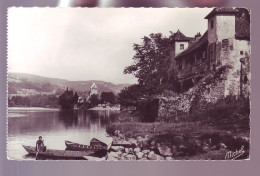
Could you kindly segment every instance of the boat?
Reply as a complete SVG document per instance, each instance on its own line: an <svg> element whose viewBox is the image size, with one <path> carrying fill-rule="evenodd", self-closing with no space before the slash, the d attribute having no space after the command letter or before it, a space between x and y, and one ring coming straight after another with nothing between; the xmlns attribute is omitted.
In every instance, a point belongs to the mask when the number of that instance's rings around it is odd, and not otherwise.
<svg viewBox="0 0 260 176"><path fill-rule="evenodd" d="M93 154L96 153L92 150L86 151L76 151L62 150L46 149L47 150L43 152L37 152L35 147L22 145L27 152L31 155L37 155L37 157L41 157L51 159L75 159L73 160L81 159L85 159L84 156L88 156Z"/></svg>
<svg viewBox="0 0 260 176"><path fill-rule="evenodd" d="M68 150L84 151L93 151L95 152L107 150L107 146L97 146L87 145L76 143L69 141L67 141L66 139L65 144Z"/></svg>
<svg viewBox="0 0 260 176"><path fill-rule="evenodd" d="M111 144L109 143L110 144L106 143L105 143L95 138L93 138L90 142L90 146L101 147L108 149L109 149ZM111 142L112 144L112 141Z"/></svg>

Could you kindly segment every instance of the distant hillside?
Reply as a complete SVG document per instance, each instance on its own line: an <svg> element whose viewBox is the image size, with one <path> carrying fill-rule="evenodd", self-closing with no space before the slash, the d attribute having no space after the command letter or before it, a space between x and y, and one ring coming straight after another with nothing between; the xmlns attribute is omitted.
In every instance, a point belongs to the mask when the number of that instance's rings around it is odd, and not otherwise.
<svg viewBox="0 0 260 176"><path fill-rule="evenodd" d="M123 88L128 86L131 84L115 84L108 82L94 80L86 81L69 81L64 79L52 78L44 77L30 74L20 73L8 73L8 94L17 95L21 95L26 96L24 95L45 94L55 94L59 95L60 94L68 87L68 88L78 92L80 94L86 91L89 91L92 84L93 82L97 85L99 93L104 92L108 92L112 91L116 94L120 92Z"/></svg>

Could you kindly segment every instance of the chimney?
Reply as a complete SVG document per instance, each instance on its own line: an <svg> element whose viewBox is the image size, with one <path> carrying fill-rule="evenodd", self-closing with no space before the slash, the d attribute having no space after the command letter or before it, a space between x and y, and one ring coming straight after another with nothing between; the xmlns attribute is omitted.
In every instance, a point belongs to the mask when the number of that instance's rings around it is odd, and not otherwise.
<svg viewBox="0 0 260 176"><path fill-rule="evenodd" d="M199 31L195 36L195 40L198 41L201 37L201 35Z"/></svg>

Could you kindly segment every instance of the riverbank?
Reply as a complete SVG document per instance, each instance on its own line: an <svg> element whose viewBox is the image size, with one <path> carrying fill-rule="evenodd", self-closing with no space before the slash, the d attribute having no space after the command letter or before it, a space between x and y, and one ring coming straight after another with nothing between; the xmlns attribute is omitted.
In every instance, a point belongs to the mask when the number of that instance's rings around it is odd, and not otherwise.
<svg viewBox="0 0 260 176"><path fill-rule="evenodd" d="M112 148L112 151L108 153L108 159L111 160L154 160L218 160L233 159L233 152L243 150L241 155L235 159L249 159L249 130L241 130L228 127L225 129L221 129L216 125L209 124L201 122L191 122L169 123L160 122L153 123L131 122L117 122L108 125L106 128L107 133L113 137L113 142L119 146ZM232 123L232 126L238 127L240 123L245 123L241 121L241 122ZM128 148L123 146L128 143ZM129 148L129 144L134 145Z"/></svg>
<svg viewBox="0 0 260 176"><path fill-rule="evenodd" d="M94 107L87 110L107 110L116 111L120 111L120 108L118 107L104 107L106 108L100 107Z"/></svg>

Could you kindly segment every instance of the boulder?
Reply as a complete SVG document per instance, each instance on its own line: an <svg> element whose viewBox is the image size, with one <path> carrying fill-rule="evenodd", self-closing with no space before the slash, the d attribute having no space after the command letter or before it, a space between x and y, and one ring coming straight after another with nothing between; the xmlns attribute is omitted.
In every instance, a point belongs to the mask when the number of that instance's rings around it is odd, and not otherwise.
<svg viewBox="0 0 260 176"><path fill-rule="evenodd" d="M134 153L137 153L141 151L141 149L139 148L135 148L134 151Z"/></svg>
<svg viewBox="0 0 260 176"><path fill-rule="evenodd" d="M165 160L164 157L161 156L153 153L151 151L148 156L148 159L153 160Z"/></svg>
<svg viewBox="0 0 260 176"><path fill-rule="evenodd" d="M129 138L128 141L131 145L132 144L136 145L137 144L137 140L133 138Z"/></svg>
<svg viewBox="0 0 260 176"><path fill-rule="evenodd" d="M143 158L147 158L148 156L148 154L144 154L143 157Z"/></svg>
<svg viewBox="0 0 260 176"><path fill-rule="evenodd" d="M210 149L208 145L203 145L202 148L202 152L208 152Z"/></svg>
<svg viewBox="0 0 260 176"><path fill-rule="evenodd" d="M143 141L144 138L140 136L139 135L136 139L138 142Z"/></svg>
<svg viewBox="0 0 260 176"><path fill-rule="evenodd" d="M150 150L144 150L142 151L145 155L146 154L150 153Z"/></svg>
<svg viewBox="0 0 260 176"><path fill-rule="evenodd" d="M158 148L160 155L165 156L172 156L173 154L171 150L168 146L161 146L163 147L158 147Z"/></svg>
<svg viewBox="0 0 260 176"><path fill-rule="evenodd" d="M150 144L151 149L152 148L155 148L156 146L156 141L154 140L152 140Z"/></svg>
<svg viewBox="0 0 260 176"><path fill-rule="evenodd" d="M125 159L128 160L136 160L136 156L132 154L127 154L129 155L125 156Z"/></svg>
<svg viewBox="0 0 260 176"><path fill-rule="evenodd" d="M173 158L168 156L169 157L165 157L165 160L170 161L175 160Z"/></svg>
<svg viewBox="0 0 260 176"><path fill-rule="evenodd" d="M139 160L149 160L146 158L142 158Z"/></svg>
<svg viewBox="0 0 260 176"><path fill-rule="evenodd" d="M106 160L111 161L115 161L119 159L117 158L116 158L110 155L108 155L106 159Z"/></svg>
<svg viewBox="0 0 260 176"><path fill-rule="evenodd" d="M132 148L125 148L125 153L134 153Z"/></svg>
<svg viewBox="0 0 260 176"><path fill-rule="evenodd" d="M138 159L141 159L143 157L144 153L140 152L137 152L136 155Z"/></svg>
<svg viewBox="0 0 260 176"><path fill-rule="evenodd" d="M224 143L220 143L220 145L219 143L220 149L226 149L227 147Z"/></svg>
<svg viewBox="0 0 260 176"><path fill-rule="evenodd" d="M119 156L122 157L124 157L128 155L127 153L123 153Z"/></svg>
<svg viewBox="0 0 260 176"><path fill-rule="evenodd" d="M108 156L116 158L118 158L120 154L116 152L110 152L109 151Z"/></svg>

